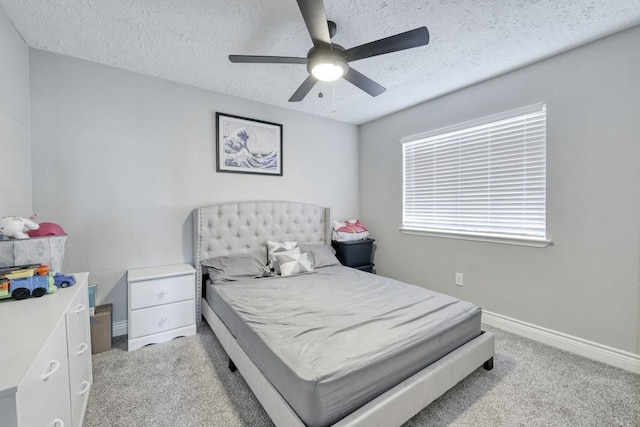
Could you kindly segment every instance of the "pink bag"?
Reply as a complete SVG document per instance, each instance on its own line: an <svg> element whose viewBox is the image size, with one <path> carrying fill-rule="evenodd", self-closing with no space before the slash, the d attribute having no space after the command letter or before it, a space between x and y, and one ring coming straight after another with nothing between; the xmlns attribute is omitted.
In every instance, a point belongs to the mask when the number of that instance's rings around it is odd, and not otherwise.
<svg viewBox="0 0 640 427"><path fill-rule="evenodd" d="M342 232L359 233L368 231L366 227L358 220L354 221L356 222L345 221L344 225L335 231Z"/></svg>
<svg viewBox="0 0 640 427"><path fill-rule="evenodd" d="M369 233L367 229L358 219L354 220L349 220L342 222L334 221L334 229L332 235L332 240L340 242L361 240L368 237Z"/></svg>

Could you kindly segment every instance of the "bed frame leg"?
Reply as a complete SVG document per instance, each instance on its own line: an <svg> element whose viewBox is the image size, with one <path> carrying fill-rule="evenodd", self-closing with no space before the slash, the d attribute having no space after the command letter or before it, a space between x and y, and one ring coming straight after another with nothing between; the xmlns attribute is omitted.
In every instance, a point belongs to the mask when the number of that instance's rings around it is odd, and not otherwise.
<svg viewBox="0 0 640 427"><path fill-rule="evenodd" d="M490 359L485 362L484 361L483 368L486 370L492 370L494 365L493 357L490 358Z"/></svg>
<svg viewBox="0 0 640 427"><path fill-rule="evenodd" d="M232 361L229 357L228 366L231 372L235 372L237 369L237 368L233 361Z"/></svg>

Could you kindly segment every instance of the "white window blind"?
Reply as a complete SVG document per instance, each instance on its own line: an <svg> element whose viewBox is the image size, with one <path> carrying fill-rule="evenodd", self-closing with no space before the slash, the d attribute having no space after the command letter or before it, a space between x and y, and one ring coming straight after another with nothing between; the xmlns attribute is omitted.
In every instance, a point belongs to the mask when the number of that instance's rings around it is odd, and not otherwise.
<svg viewBox="0 0 640 427"><path fill-rule="evenodd" d="M546 240L546 108L544 104L534 106L486 119L480 122L469 123L413 138L403 142L403 230L443 233L449 233L512 239Z"/></svg>

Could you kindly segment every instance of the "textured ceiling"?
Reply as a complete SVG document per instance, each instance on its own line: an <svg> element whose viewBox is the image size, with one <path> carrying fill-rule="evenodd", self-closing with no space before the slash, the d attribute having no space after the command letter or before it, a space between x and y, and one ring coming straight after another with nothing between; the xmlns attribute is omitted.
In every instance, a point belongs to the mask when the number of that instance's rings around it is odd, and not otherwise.
<svg viewBox="0 0 640 427"><path fill-rule="evenodd" d="M640 23L640 0L377 0L325 1L326 16L338 24L338 32L332 41L348 48L422 26L428 26L431 38L428 46L352 62L351 66L386 87L386 92L374 99L344 80L319 84L301 103L288 103L288 99L307 76L305 65L263 64L231 64L226 57L230 54L304 56L312 44L296 2L288 0L0 0L0 4L30 47L96 62L270 104L347 122L360 124L544 58ZM319 99L319 90L326 95Z"/></svg>

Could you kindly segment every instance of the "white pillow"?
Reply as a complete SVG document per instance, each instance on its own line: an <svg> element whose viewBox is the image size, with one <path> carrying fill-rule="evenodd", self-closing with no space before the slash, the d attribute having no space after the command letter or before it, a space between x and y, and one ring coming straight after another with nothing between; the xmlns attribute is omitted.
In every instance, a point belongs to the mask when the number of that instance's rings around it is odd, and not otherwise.
<svg viewBox="0 0 640 427"><path fill-rule="evenodd" d="M274 270L274 263L276 260L274 253L281 252L291 250L299 246L297 241L287 241L283 242L267 241L267 255L268 267L272 270Z"/></svg>
<svg viewBox="0 0 640 427"><path fill-rule="evenodd" d="M309 272L313 271L313 266L306 253L284 253L280 252L275 255L279 264L281 275L283 277L301 273Z"/></svg>
<svg viewBox="0 0 640 427"><path fill-rule="evenodd" d="M299 247L296 247L292 249L287 251L281 251L275 252L274 259L272 263L272 270L277 276L281 273L280 269L280 265L279 261L277 257L280 255L298 255L302 252L301 251Z"/></svg>

